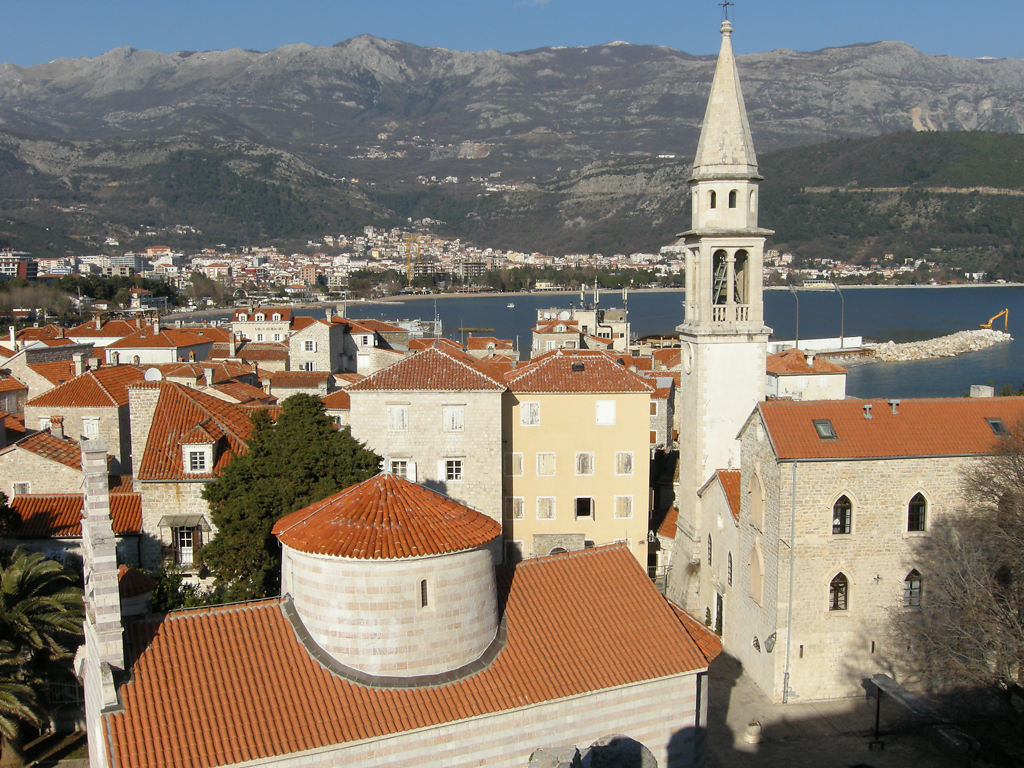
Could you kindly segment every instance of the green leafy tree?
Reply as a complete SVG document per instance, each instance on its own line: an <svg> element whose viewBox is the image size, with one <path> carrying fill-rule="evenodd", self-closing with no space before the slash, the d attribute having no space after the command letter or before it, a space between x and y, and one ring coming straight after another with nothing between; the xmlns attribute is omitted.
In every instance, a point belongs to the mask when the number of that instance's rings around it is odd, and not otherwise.
<svg viewBox="0 0 1024 768"><path fill-rule="evenodd" d="M75 648L81 643L81 622L83 616L81 590L61 564L40 554L19 548L0 558L0 658L6 663L0 664L0 733L2 737L0 765L18 765L22 758L22 741L25 727L38 724L43 720L41 705L46 675L69 661Z"/></svg>
<svg viewBox="0 0 1024 768"><path fill-rule="evenodd" d="M15 530L20 524L20 517L15 509L9 506L7 496L2 492L0 492L0 538Z"/></svg>
<svg viewBox="0 0 1024 768"><path fill-rule="evenodd" d="M298 394L285 400L276 423L272 422L264 411L255 413L248 453L234 460L217 479L204 487L203 496L208 502L218 534L203 550L203 561L216 577L216 586L228 601L274 596L279 590L280 569L279 547L270 532L275 522L286 514L372 476L378 471L379 457L352 438L347 429L337 430L324 412L322 400L313 396Z"/></svg>

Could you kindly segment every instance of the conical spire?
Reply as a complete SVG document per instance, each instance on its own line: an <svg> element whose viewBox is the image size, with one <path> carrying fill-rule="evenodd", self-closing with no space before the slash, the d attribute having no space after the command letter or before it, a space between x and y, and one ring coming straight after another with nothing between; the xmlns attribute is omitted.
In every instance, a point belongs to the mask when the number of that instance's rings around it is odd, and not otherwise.
<svg viewBox="0 0 1024 768"><path fill-rule="evenodd" d="M722 42L701 134L694 161L692 177L696 180L723 178L758 178L757 160L752 140L731 42L732 28L730 21L724 20L721 27Z"/></svg>

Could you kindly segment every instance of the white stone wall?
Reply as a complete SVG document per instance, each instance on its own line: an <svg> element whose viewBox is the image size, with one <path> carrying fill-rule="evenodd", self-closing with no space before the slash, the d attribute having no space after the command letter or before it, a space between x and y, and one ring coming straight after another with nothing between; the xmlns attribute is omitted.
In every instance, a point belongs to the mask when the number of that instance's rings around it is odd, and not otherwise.
<svg viewBox="0 0 1024 768"><path fill-rule="evenodd" d="M140 558L142 567L149 570L155 569L161 564L164 547L173 545L171 528L158 526L161 518L168 515L203 515L211 526L211 531L202 533L202 544L206 543L217 533L211 521L207 502L201 496L205 481L151 482L136 481L135 490L142 494L142 539L140 549Z"/></svg>
<svg viewBox="0 0 1024 768"><path fill-rule="evenodd" d="M732 632L735 628L725 622L726 604L745 596L738 581L739 532L738 524L733 517L721 483L716 479L704 490L699 507L699 534L695 553L699 560L696 570L697 576L696 595L699 611L692 614L713 629L717 629L719 613L717 596L721 595L723 607L721 622L723 633ZM709 536L711 541L711 562L708 561L708 542ZM730 557L732 562L732 576L730 584L729 567Z"/></svg>
<svg viewBox="0 0 1024 768"><path fill-rule="evenodd" d="M346 370L344 354L346 325L340 324L329 324L322 322L315 322L303 329L292 334L288 339L289 351L289 367L291 371L308 370L324 372L341 372ZM313 341L314 348L311 352L305 349L307 341Z"/></svg>
<svg viewBox="0 0 1024 768"><path fill-rule="evenodd" d="M452 671L479 658L494 639L498 624L493 550L487 547L443 556L389 560L363 560L312 555L282 546L282 593L291 594L295 607L314 640L341 663L370 674L389 676L415 676ZM424 580L426 584L426 606L422 605Z"/></svg>
<svg viewBox="0 0 1024 768"><path fill-rule="evenodd" d="M4 492L9 500L14 494L14 485L29 482L29 493L39 494L77 493L81 491L82 477L81 471L55 461L47 459L19 448L11 448L0 455L0 491Z"/></svg>
<svg viewBox="0 0 1024 768"><path fill-rule="evenodd" d="M501 522L501 393L497 391L483 392L462 391L458 392L427 391L409 392L351 391L351 430L352 436L386 459L404 459L416 464L416 481L442 493ZM443 426L443 407L464 405L464 427L462 431L444 431ZM388 429L388 404L407 405L407 429L398 431ZM448 460L462 460L463 480L447 481L444 463Z"/></svg>
<svg viewBox="0 0 1024 768"><path fill-rule="evenodd" d="M833 373L827 374L793 375L781 375L767 374L766 379L766 395L771 397L790 398L797 400L827 400L844 399L846 395L846 373Z"/></svg>
<svg viewBox="0 0 1024 768"><path fill-rule="evenodd" d="M443 765L447 768L524 768L535 749L574 744L584 748L605 735L622 734L641 742L653 753L661 768L686 768L703 766L706 753L706 674L691 673L606 690L382 738L276 758L246 762L246 766L280 766L284 768L418 768Z"/></svg>

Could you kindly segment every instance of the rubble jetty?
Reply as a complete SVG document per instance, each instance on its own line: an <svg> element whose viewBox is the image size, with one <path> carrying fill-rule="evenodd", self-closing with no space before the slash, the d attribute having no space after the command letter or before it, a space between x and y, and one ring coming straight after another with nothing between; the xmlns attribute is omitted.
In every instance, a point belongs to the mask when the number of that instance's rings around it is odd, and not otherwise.
<svg viewBox="0 0 1024 768"><path fill-rule="evenodd" d="M927 340L898 344L892 341L863 345L872 352L874 361L893 362L957 356L965 353L981 350L1002 343L1011 342L1012 336L1008 333L991 329L978 329L958 332L950 335Z"/></svg>

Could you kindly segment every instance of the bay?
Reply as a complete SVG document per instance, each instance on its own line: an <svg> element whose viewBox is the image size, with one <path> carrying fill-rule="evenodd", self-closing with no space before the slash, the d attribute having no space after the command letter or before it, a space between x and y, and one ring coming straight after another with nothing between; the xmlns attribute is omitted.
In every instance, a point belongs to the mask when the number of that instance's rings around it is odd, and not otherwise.
<svg viewBox="0 0 1024 768"><path fill-rule="evenodd" d="M1009 308L1011 334L1016 322L1024 321L1024 286L842 288L842 297L833 291L797 291L765 290L765 318L776 339L791 339L795 336L798 300L800 338L839 337L841 328L847 336L863 336L866 340L902 342L934 337L974 328L1005 308ZM855 397L931 397L962 396L972 384L1020 387L1024 381L1024 340L1016 341L957 357L910 362L849 365L847 393ZM536 293L521 295L501 294L429 297L383 303L348 303L346 312L353 318L403 319L440 317L446 337L461 338L458 328L491 328L486 334L516 340L520 349L528 350L538 309L579 307L579 294ZM633 291L627 296L630 320L634 335L671 334L682 319L682 291ZM599 298L602 307L623 307L622 295L617 291L602 291ZM588 291L586 301L591 302L594 294ZM1002 319L995 326L1002 329Z"/></svg>

